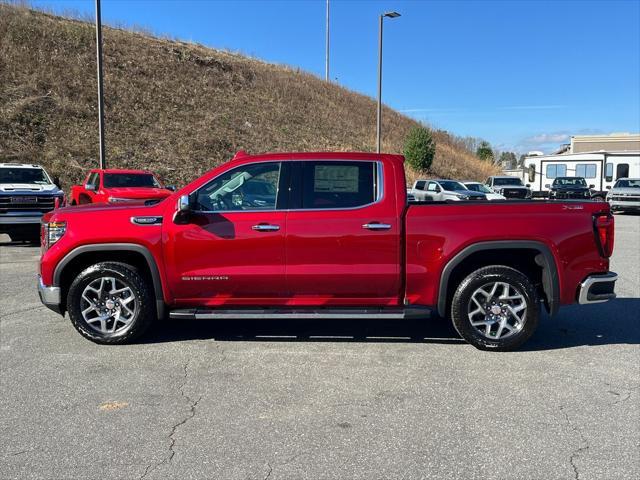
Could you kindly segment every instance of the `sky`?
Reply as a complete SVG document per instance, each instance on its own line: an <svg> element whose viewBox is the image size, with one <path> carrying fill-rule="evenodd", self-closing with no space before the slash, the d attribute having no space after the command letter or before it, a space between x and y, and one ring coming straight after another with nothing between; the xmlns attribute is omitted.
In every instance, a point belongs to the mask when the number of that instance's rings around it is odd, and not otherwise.
<svg viewBox="0 0 640 480"><path fill-rule="evenodd" d="M416 119L458 135L484 138L499 150L552 152L574 134L606 134L616 132L640 133L640 0L529 1L523 0L484 1L480 0L454 1L330 0L330 78L341 85L373 97L377 95L378 19L381 12L398 11L402 16L384 21L383 103ZM102 17L105 24L145 27L154 33L253 56L269 62L287 64L324 77L325 57L326 0L102 0ZM71 11L94 16L94 0L34 0L32 4L59 12Z"/></svg>

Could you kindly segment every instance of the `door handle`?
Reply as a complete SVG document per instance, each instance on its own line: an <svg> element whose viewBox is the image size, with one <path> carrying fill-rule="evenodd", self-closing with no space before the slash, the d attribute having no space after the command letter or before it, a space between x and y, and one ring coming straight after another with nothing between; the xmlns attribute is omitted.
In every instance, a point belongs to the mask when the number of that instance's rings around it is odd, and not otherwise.
<svg viewBox="0 0 640 480"><path fill-rule="evenodd" d="M390 224L386 224L375 222L371 223L364 224L363 223L362 228L370 230L388 230L392 227L391 226Z"/></svg>
<svg viewBox="0 0 640 480"><path fill-rule="evenodd" d="M281 228L279 227L281 226L262 223L263 224L259 224L252 226L252 229L256 231L266 232L273 231L277 231Z"/></svg>

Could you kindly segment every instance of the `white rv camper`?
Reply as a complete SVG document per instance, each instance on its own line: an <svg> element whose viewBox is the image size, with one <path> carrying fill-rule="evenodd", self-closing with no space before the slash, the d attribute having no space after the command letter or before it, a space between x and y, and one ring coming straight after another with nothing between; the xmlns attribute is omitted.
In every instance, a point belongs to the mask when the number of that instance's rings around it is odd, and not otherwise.
<svg viewBox="0 0 640 480"><path fill-rule="evenodd" d="M611 188L618 178L629 177L640 178L640 151L612 152L599 152L551 155L538 155L526 157L523 164L522 177L524 183L530 185L534 197L548 197L549 187L555 178L564 176L575 177L584 177L586 181L596 192L596 196L605 197L607 189Z"/></svg>

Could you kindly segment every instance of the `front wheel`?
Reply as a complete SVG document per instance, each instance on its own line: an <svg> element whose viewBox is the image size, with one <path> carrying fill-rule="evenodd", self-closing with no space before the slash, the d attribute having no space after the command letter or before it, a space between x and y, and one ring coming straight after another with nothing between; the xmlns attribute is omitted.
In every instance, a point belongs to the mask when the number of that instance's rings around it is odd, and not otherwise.
<svg viewBox="0 0 640 480"><path fill-rule="evenodd" d="M507 266L487 266L474 271L463 280L455 291L451 307L451 314L454 327L463 338L478 349L504 351L516 349L529 339L536 329L539 321L540 306L537 291L528 278L519 271Z"/></svg>
<svg viewBox="0 0 640 480"><path fill-rule="evenodd" d="M80 273L72 283L67 296L67 308L72 324L81 335L97 343L106 344L121 344L131 342L144 333L156 317L153 292L148 283L133 266L118 262L102 262L89 267Z"/></svg>

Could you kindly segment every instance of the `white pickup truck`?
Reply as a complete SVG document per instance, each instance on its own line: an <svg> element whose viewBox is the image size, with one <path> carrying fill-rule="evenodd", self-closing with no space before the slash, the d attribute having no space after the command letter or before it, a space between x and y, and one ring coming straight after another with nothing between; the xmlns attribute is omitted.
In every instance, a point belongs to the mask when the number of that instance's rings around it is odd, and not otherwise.
<svg viewBox="0 0 640 480"><path fill-rule="evenodd" d="M12 241L37 241L39 237L41 217L46 213L64 205L64 193L59 186L59 180L50 176L41 166L32 164L0 163L0 233L8 233Z"/></svg>

